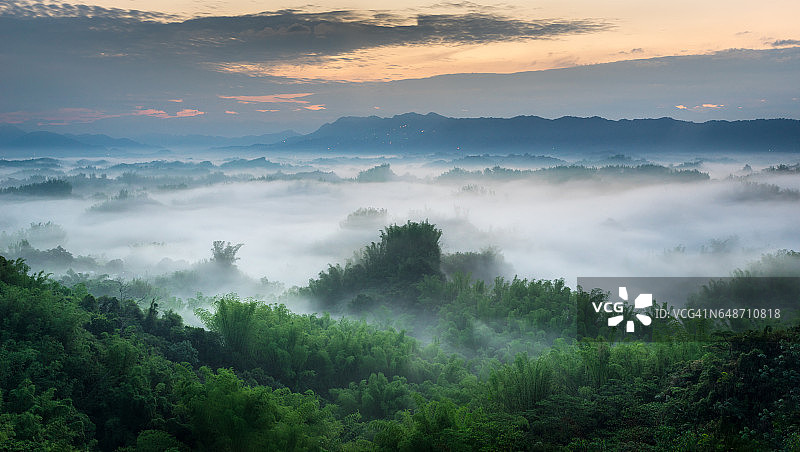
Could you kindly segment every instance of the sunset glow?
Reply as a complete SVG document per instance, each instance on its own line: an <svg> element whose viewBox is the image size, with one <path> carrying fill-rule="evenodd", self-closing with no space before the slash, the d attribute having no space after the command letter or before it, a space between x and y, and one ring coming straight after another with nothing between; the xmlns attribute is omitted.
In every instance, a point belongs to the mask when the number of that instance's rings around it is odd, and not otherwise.
<svg viewBox="0 0 800 452"><path fill-rule="evenodd" d="M630 1L614 2L577 1L566 2L552 1L538 2L534 9L525 2L451 4L418 2L341 2L329 1L317 2L314 7L247 1L219 1L211 5L200 2L176 1L165 2L145 1L135 2L136 9L171 15L163 20L172 21L196 17L244 15L291 9L305 13L350 10L357 14L379 13L392 16L393 23L414 24L419 15L463 13L470 14L496 14L502 17L524 20L558 19L565 20L592 20L605 23L608 29L587 34L570 34L541 39L512 39L504 42L460 43L439 43L384 45L321 56L298 55L283 62L231 60L215 64L218 70L258 76L274 76L302 80L381 81L424 77L452 73L508 73L674 55L703 54L733 48L768 49L781 46L781 40L791 44L797 37L796 17L800 16L800 3L783 0L764 5L741 1L715 1L705 2L679 1L657 4ZM131 3L126 0L99 0L90 4L108 8L130 9Z"/></svg>

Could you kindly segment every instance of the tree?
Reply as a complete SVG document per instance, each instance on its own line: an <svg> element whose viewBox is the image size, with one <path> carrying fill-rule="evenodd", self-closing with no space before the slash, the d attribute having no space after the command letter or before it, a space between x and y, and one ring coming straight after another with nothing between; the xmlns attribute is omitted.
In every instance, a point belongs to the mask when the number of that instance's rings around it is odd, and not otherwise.
<svg viewBox="0 0 800 452"><path fill-rule="evenodd" d="M374 265L381 276L388 277L395 277L401 280L417 281L426 275L441 275L441 251L439 243L442 231L426 221L420 223L408 221L405 225L391 225L381 232L381 240L376 250L369 246L365 252L365 263L368 268Z"/></svg>
<svg viewBox="0 0 800 452"><path fill-rule="evenodd" d="M327 272L320 272L318 280L309 280L309 289L315 298L330 303L356 295L361 291L371 290L390 295L395 302L399 300L413 300L418 295L416 285L427 276L431 277L442 278L441 265L441 249L439 243L442 231L426 221L420 222L409 221L403 225L389 225L381 233L379 242L373 242L362 250L356 262L349 262L343 267L339 265L329 267ZM359 301L367 300L363 296Z"/></svg>
<svg viewBox="0 0 800 452"><path fill-rule="evenodd" d="M214 241L212 251L212 262L213 262L225 267L230 267L234 265L235 261L239 259L235 256L238 251L244 244L240 243L233 246L230 242L222 241Z"/></svg>
<svg viewBox="0 0 800 452"><path fill-rule="evenodd" d="M489 392L492 398L510 412L530 410L534 408L536 403L547 397L550 393L552 377L552 370L548 364L541 359L532 360L524 353L516 356L513 363L504 365L492 372L489 381Z"/></svg>

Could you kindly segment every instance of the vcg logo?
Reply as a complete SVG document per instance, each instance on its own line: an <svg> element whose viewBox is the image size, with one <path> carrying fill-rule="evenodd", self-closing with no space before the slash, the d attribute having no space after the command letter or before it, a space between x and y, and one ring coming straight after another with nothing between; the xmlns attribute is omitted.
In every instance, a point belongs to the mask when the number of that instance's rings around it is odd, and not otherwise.
<svg viewBox="0 0 800 452"><path fill-rule="evenodd" d="M607 313L615 313L619 314L608 319L608 326L614 327L620 324L624 319L623 313L624 311L624 302L629 300L626 287L619 287L619 297L622 301L613 302L609 301L604 302L592 303L595 312L600 313L601 310ZM634 301L634 309L645 309L653 305L652 294L639 294ZM635 314L636 319L644 326L649 326L652 320L647 314ZM634 332L635 328L633 320L626 321L626 332Z"/></svg>

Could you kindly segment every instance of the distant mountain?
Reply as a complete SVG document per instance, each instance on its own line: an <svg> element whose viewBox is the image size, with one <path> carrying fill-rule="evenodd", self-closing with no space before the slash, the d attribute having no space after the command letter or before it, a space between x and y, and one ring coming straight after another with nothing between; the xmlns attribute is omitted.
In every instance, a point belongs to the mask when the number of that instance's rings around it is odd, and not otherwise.
<svg viewBox="0 0 800 452"><path fill-rule="evenodd" d="M77 135L71 134L63 134L67 137L88 145L99 146L107 148L134 149L152 149L156 147L154 146L137 142L128 138L115 138L102 134L81 134Z"/></svg>
<svg viewBox="0 0 800 452"><path fill-rule="evenodd" d="M61 134L43 131L26 132L14 126L0 125L0 157L29 157L33 154L57 157L82 156L95 156L112 154L116 151L124 152L139 151L153 151L165 147L178 148L196 148L209 149L222 146L233 147L249 146L258 143L277 143L288 138L300 136L296 132L289 130L276 133L238 137L227 137L196 135L180 135L158 134L145 135L138 141L128 138L115 138L102 134Z"/></svg>
<svg viewBox="0 0 800 452"><path fill-rule="evenodd" d="M787 119L767 119L736 121L712 121L697 123L664 118L656 119L612 120L596 117L582 118L569 116L556 119L547 119L535 116L520 116L512 118L450 118L433 113L425 114L408 113L388 118L371 117L344 117L323 126L311 134L287 139L277 144L251 146L255 149L272 150L361 152L461 152L479 153L497 151L564 153L587 151L643 151L648 150L754 152L800 152L800 121Z"/></svg>
<svg viewBox="0 0 800 452"><path fill-rule="evenodd" d="M38 131L25 134L7 143L6 147L12 148L27 149L37 148L38 149L56 148L63 149L79 149L96 146L87 144L60 134L43 131Z"/></svg>
<svg viewBox="0 0 800 452"><path fill-rule="evenodd" d="M158 149L153 146L143 144L127 138L115 138L101 134L61 134L44 131L27 132L12 126L0 126L0 153L5 156L20 157L27 157L32 154L41 155L48 155L53 157L92 156L106 155L116 150L126 151L143 150L151 150Z"/></svg>
<svg viewBox="0 0 800 452"><path fill-rule="evenodd" d="M177 148L182 147L200 147L204 148L223 147L250 146L254 144L269 144L279 142L288 138L300 136L298 133L292 130L287 130L281 132L258 135L251 135L239 137L225 137L219 136L197 135L148 134L137 137L138 140L151 144L161 146Z"/></svg>
<svg viewBox="0 0 800 452"><path fill-rule="evenodd" d="M14 126L4 124L0 124L0 147L4 146L5 144L13 141L23 136L26 132L19 128Z"/></svg>
<svg viewBox="0 0 800 452"><path fill-rule="evenodd" d="M103 146L89 144L68 136L56 133L43 131L36 131L26 133L18 129L22 134L14 130L4 128L0 130L0 157L7 158L28 158L34 156L67 157L72 156L90 156L107 154L108 150ZM2 139L13 135L13 139Z"/></svg>

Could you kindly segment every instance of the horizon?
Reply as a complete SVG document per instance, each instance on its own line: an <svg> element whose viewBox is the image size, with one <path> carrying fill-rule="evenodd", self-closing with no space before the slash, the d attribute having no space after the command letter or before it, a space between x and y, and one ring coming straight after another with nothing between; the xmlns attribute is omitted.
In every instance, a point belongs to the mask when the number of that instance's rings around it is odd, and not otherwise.
<svg viewBox="0 0 800 452"><path fill-rule="evenodd" d="M25 133L47 132L70 137L78 137L90 135L103 135L116 139L137 139L151 136L167 136L177 138L185 137L236 138L257 137L271 135L279 135L283 133L294 133L298 136L304 136L313 134L323 127L333 124L342 119L368 119L375 118L385 120L408 115L427 116L432 114L448 119L464 119L507 120L519 118L537 118L552 121L564 119L600 119L611 122L622 122L671 120L684 123L701 124L716 122L732 123L777 120L800 121L800 119L784 117L739 119L720 119L690 120L680 119L673 116L626 118L613 119L600 116L585 116L565 115L551 118L537 115L520 115L503 117L497 116L486 116L458 117L442 115L433 111L425 113L413 112L400 113L389 116L382 116L373 114L368 116L341 116L329 122L325 122L318 127L306 133L302 133L292 129L287 129L274 132L239 134L235 135L190 133L162 133L145 131L134 135L123 135L107 134L102 132L88 133L59 132L42 128L29 129L16 124L4 124L0 123L0 127L16 128Z"/></svg>

